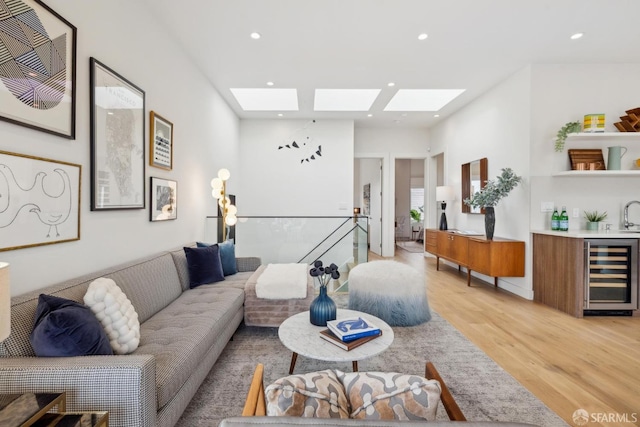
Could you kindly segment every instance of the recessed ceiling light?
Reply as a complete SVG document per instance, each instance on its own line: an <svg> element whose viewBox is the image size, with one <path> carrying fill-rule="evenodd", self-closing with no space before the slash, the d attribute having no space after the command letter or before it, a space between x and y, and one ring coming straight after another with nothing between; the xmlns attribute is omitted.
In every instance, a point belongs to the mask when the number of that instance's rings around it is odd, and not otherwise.
<svg viewBox="0 0 640 427"><path fill-rule="evenodd" d="M435 114L433 117L437 118L441 116L439 114Z"/></svg>
<svg viewBox="0 0 640 427"><path fill-rule="evenodd" d="M428 36L426 33L421 33L420 35L419 33L418 40L425 40L429 37Z"/></svg>
<svg viewBox="0 0 640 427"><path fill-rule="evenodd" d="M315 111L368 111L380 92L380 89L315 89L314 108Z"/></svg>
<svg viewBox="0 0 640 427"><path fill-rule="evenodd" d="M384 109L384 111L437 111L443 107L466 90L464 89L400 89L389 102Z"/></svg>
<svg viewBox="0 0 640 427"><path fill-rule="evenodd" d="M298 111L298 105L297 90L293 88L292 89L256 88L230 88L232 93L241 107L245 111Z"/></svg>
<svg viewBox="0 0 640 427"><path fill-rule="evenodd" d="M576 33L570 36L572 37L569 37L573 40L579 39L579 38L583 37L584 34L582 33Z"/></svg>
<svg viewBox="0 0 640 427"><path fill-rule="evenodd" d="M281 117L284 115L281 113L276 114L279 116L277 117Z"/></svg>
<svg viewBox="0 0 640 427"><path fill-rule="evenodd" d="M367 117L371 117L374 115L372 114L368 114Z"/></svg>
<svg viewBox="0 0 640 427"><path fill-rule="evenodd" d="M395 83L394 82L390 82L389 81L388 86L391 87L395 86Z"/></svg>
<svg viewBox="0 0 640 427"><path fill-rule="evenodd" d="M270 81L266 83L268 87L269 86L273 86L274 84L275 83Z"/></svg>
<svg viewBox="0 0 640 427"><path fill-rule="evenodd" d="M251 38L256 40L261 38L261 34L257 32L252 32L250 35Z"/></svg>

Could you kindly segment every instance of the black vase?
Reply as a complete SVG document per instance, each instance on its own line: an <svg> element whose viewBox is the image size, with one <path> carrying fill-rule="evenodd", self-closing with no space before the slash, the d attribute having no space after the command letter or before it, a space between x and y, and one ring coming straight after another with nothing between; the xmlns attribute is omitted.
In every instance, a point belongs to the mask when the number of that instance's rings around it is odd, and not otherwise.
<svg viewBox="0 0 640 427"><path fill-rule="evenodd" d="M337 311L337 307L335 303L327 294L326 286L321 286L319 294L312 302L310 306L310 321L313 325L320 326L326 326L327 321L334 320L336 319Z"/></svg>
<svg viewBox="0 0 640 427"><path fill-rule="evenodd" d="M485 232L487 240L491 240L493 239L495 224L495 214L494 207L485 207L485 216L484 220L485 224Z"/></svg>

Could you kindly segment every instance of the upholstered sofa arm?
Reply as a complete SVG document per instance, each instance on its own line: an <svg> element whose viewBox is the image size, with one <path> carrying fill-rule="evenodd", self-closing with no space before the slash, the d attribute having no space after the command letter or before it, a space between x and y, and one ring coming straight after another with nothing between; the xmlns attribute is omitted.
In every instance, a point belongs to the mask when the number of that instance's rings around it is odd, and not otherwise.
<svg viewBox="0 0 640 427"><path fill-rule="evenodd" d="M115 355L113 356L92 356L56 358L37 357L7 358L0 359L0 394L6 394L30 392L67 392L67 411L109 411L110 424L118 426L150 427L156 425L156 409L155 360L152 355Z"/></svg>
<svg viewBox="0 0 640 427"><path fill-rule="evenodd" d="M238 272L244 272L253 271L257 270L261 263L261 258L257 257L237 257L236 259Z"/></svg>

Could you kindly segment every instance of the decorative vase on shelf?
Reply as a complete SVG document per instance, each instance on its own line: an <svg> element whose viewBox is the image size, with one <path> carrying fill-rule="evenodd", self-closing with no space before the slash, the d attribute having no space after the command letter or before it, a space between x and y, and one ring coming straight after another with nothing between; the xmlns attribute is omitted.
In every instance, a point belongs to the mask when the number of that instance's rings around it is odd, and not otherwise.
<svg viewBox="0 0 640 427"><path fill-rule="evenodd" d="M337 311L337 307L335 303L327 294L327 290L326 286L320 286L319 294L312 302L310 306L310 321L313 325L320 326L326 326L327 321L334 320L336 319Z"/></svg>
<svg viewBox="0 0 640 427"><path fill-rule="evenodd" d="M493 206L488 206L484 208L485 210L485 216L484 220L485 224L485 232L487 240L491 240L493 239L495 224L495 211Z"/></svg>

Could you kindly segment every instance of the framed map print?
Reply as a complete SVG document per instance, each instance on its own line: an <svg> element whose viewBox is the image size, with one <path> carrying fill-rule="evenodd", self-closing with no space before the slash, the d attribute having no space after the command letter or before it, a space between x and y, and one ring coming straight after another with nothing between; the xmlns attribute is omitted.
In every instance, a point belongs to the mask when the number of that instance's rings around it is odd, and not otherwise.
<svg viewBox="0 0 640 427"><path fill-rule="evenodd" d="M145 92L94 58L90 58L91 102L91 210L126 209L145 209L145 146L144 142L145 120Z"/></svg>
<svg viewBox="0 0 640 427"><path fill-rule="evenodd" d="M2 151L0 151L0 251L1 251L80 240L80 199L81 165Z"/></svg>
<svg viewBox="0 0 640 427"><path fill-rule="evenodd" d="M39 0L0 0L0 119L16 124L70 139L75 139L76 79L76 28Z"/></svg>

